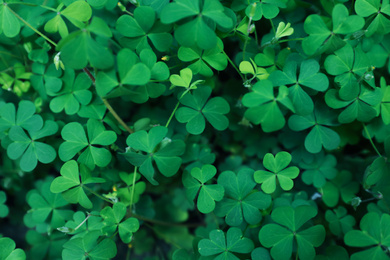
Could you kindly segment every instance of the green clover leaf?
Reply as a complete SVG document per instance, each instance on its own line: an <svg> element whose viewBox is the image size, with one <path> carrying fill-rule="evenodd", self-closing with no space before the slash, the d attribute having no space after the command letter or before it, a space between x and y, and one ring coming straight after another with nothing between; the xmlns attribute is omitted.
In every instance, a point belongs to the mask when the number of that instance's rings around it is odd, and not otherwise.
<svg viewBox="0 0 390 260"><path fill-rule="evenodd" d="M64 66L74 69L83 69L89 64L93 67L99 69L109 69L114 63L114 59L112 54L108 49L92 38L91 33L103 37L111 37L112 35L111 31L106 22L95 16L87 27L77 31L73 32L59 42L55 50L62 52L60 56Z"/></svg>
<svg viewBox="0 0 390 260"><path fill-rule="evenodd" d="M102 223L103 219L99 216L99 212L95 211L86 214L82 211L78 211L73 214L73 218L71 220L67 221L64 227L60 228L58 228L58 230L64 232L64 233L72 235L73 239L79 237L83 237L87 234L93 232L99 232L99 234L102 234L101 229L102 231Z"/></svg>
<svg viewBox="0 0 390 260"><path fill-rule="evenodd" d="M386 214L379 215L378 213L374 212L366 213L360 222L360 230L352 230L347 233L344 237L344 241L348 246L359 247L370 247L362 252L354 253L351 257L352 260L363 259L388 259L388 256L385 251L383 247L390 247L390 233L388 227L390 224L390 215Z"/></svg>
<svg viewBox="0 0 390 260"><path fill-rule="evenodd" d="M304 30L309 36L304 39L302 43L302 48L307 55L312 55L317 52L321 53L326 52L332 52L342 47L346 44L340 37L339 35L351 34L362 29L365 23L363 18L357 15L349 15L348 9L342 4L338 4L333 8L332 15L333 26L331 31L320 16L315 14L307 17L304 24Z"/></svg>
<svg viewBox="0 0 390 260"><path fill-rule="evenodd" d="M83 1L76 1L68 5L64 10L57 9L57 13L54 17L47 21L44 27L44 30L49 33L54 33L58 32L62 38L65 38L69 33L68 27L62 17L63 16L67 18L71 23L77 27L82 28L84 23L90 19L92 15L92 10L89 4ZM62 4L61 7L62 9Z"/></svg>
<svg viewBox="0 0 390 260"><path fill-rule="evenodd" d="M233 22L231 18L225 14L224 6L218 0L207 0L203 1L195 0L176 0L163 8L160 18L162 23L169 24L177 22L187 18L187 22L182 24L174 31L174 35L179 44L185 47L191 47L195 44L202 49L209 49L214 48L217 44L217 37L214 31L215 24L225 29L233 28Z"/></svg>
<svg viewBox="0 0 390 260"><path fill-rule="evenodd" d="M40 95L43 99L47 99L47 94L52 95L62 89L63 82L60 78L62 74L62 69L57 70L54 64L50 64L47 68L45 65L35 62L32 66L33 75L29 78L34 89L36 89Z"/></svg>
<svg viewBox="0 0 390 260"><path fill-rule="evenodd" d="M78 203L82 206L86 208L92 208L92 204L85 192L84 189L90 190L85 184L96 183L102 183L106 181L101 178L92 177L88 169L82 167L80 172L79 167L76 161L72 160L67 162L61 167L60 172L61 176L55 178L51 184L50 189L51 193L62 193L63 198L67 201L74 204ZM81 175L81 181L79 180Z"/></svg>
<svg viewBox="0 0 390 260"><path fill-rule="evenodd" d="M305 184L309 185L313 185L314 187L319 188L323 187L326 183L326 179L330 180L336 177L337 173L337 169L335 168L337 163L336 158L332 155L328 153L325 157L324 153L319 153L314 156L314 159L310 160L305 160L305 158L299 163L299 167L305 170L302 174L302 180Z"/></svg>
<svg viewBox="0 0 390 260"><path fill-rule="evenodd" d="M66 260L83 259L87 256L91 260L108 260L116 256L117 250L115 242L111 239L107 238L103 240L98 242L99 234L98 232L91 232L82 237L72 239L63 245L64 249L62 252L62 259Z"/></svg>
<svg viewBox="0 0 390 260"><path fill-rule="evenodd" d="M119 235L121 239L124 243L129 243L132 239L132 234L139 229L139 223L138 219L134 218L126 218L126 221L121 222L125 216L127 211L125 204L118 202L113 205L113 207L108 206L101 210L100 215L104 219L103 223L104 225L103 232L108 236L112 235L118 228Z"/></svg>
<svg viewBox="0 0 390 260"><path fill-rule="evenodd" d="M318 62L312 59L302 61L300 65L299 74L297 78L298 63L292 59L287 61L282 71L278 70L270 74L269 79L272 81L274 86L291 85L289 88L289 96L298 115L306 115L312 112L314 108L314 105L312 100L302 86L310 88L312 90L323 92L327 90L329 85L329 81L326 75L319 72L320 67Z"/></svg>
<svg viewBox="0 0 390 260"><path fill-rule="evenodd" d="M352 229L356 222L353 216L349 215L347 215L347 211L344 207L340 206L336 209L332 210L327 210L325 214L325 217L329 224L330 231L335 235L339 237L341 237Z"/></svg>
<svg viewBox="0 0 390 260"><path fill-rule="evenodd" d="M21 170L29 172L36 168L38 161L45 164L51 163L56 157L56 153L55 149L51 146L45 143L35 141L45 137L55 134L58 130L58 125L53 121L47 120L41 130L35 131L28 131L30 137L26 134L24 130L19 126L13 126L9 131L9 137L12 143L8 145L7 150L7 155L13 160L20 158L20 166Z"/></svg>
<svg viewBox="0 0 390 260"><path fill-rule="evenodd" d="M275 260L284 259L290 259L292 252L294 240L296 240L299 259L314 259L315 255L315 251L314 247L319 247L323 242L325 238L325 228L321 225L312 226L308 228L304 224L317 215L317 209L311 206L302 205L295 208L288 206L283 206L275 208L272 212L271 219L278 224L268 224L262 227L259 233L259 238L262 245L268 248L272 247L271 250L271 255Z"/></svg>
<svg viewBox="0 0 390 260"><path fill-rule="evenodd" d="M224 198L217 205L215 211L216 215L222 217L226 216L225 221L230 226L239 226L244 221L251 225L256 225L261 221L262 217L260 210L264 210L270 206L271 202L271 197L259 191L254 190L256 183L253 178L254 170L247 168L242 168L237 174L231 171L223 171L218 178L218 183L224 187L225 193Z"/></svg>
<svg viewBox="0 0 390 260"><path fill-rule="evenodd" d="M139 131L129 135L126 141L127 145L131 148L127 152L122 154L133 166L138 166L141 174L153 185L158 185L158 182L154 178L154 173L155 171L152 162L155 162L159 171L166 177L170 177L176 174L181 166L182 160L179 156L184 153L185 145L183 141L179 140L172 140L166 137L168 130L166 127L158 126L152 128L149 133L144 130Z"/></svg>
<svg viewBox="0 0 390 260"><path fill-rule="evenodd" d="M261 183L261 187L264 192L268 194L273 193L276 188L276 178L280 185L283 190L287 191L292 189L294 184L292 179L296 178L299 174L299 170L297 167L293 166L286 168L290 163L292 159L291 155L286 152L278 152L275 157L271 153L267 153L264 157L263 162L264 167L270 171L259 170L254 173L254 178L257 183Z"/></svg>
<svg viewBox="0 0 390 260"><path fill-rule="evenodd" d="M284 127L286 121L282 112L278 104L280 104L294 112L294 108L290 99L288 96L288 91L287 87L283 86L279 87L278 90L279 91L277 97L275 97L274 88L271 81L267 80L262 80L255 83L255 85L251 88L252 92L245 94L242 99L243 106L249 107L245 112L244 117L250 121L255 124L260 124L264 132L271 132L279 130Z"/></svg>
<svg viewBox="0 0 390 260"><path fill-rule="evenodd" d="M7 198L6 193L4 191L0 191L0 218L3 218L7 216L9 212L9 208L8 207L5 203Z"/></svg>
<svg viewBox="0 0 390 260"><path fill-rule="evenodd" d="M211 259L230 259L234 260L239 259L234 253L245 254L250 253L254 249L254 245L251 239L243 237L242 231L238 228L233 227L229 228L226 234L221 230L212 230L209 235L209 239L203 239L199 241L198 246L198 250L201 256L215 256Z"/></svg>
<svg viewBox="0 0 390 260"><path fill-rule="evenodd" d="M81 105L88 105L92 98L92 93L88 90L92 83L88 76L84 73L79 73L75 79L75 73L72 69L67 69L64 74L63 78L64 86L62 90L54 94L55 97L50 101L50 109L55 113L59 113L64 110L67 115L71 115L76 114L79 110Z"/></svg>
<svg viewBox="0 0 390 260"><path fill-rule="evenodd" d="M247 17L255 21L259 20L263 17L267 19L272 19L276 17L279 13L279 8L285 8L287 1L283 0L249 0L251 1L243 0L234 0L232 4L232 10L237 11L245 9L245 13Z"/></svg>
<svg viewBox="0 0 390 260"><path fill-rule="evenodd" d="M24 260L26 259L26 255L24 251L23 250L19 248L15 249L17 247L16 246L15 242L11 239L7 237L4 237L0 238L0 259L9 260Z"/></svg>
<svg viewBox="0 0 390 260"><path fill-rule="evenodd" d="M300 131L311 128L310 132L306 136L304 144L307 151L311 153L319 153L322 149L322 147L328 150L334 150L339 146L340 142L340 138L337 132L326 126L332 126L336 125L334 122L335 115L324 105L317 105L312 113L308 115L304 116L297 115L293 115L289 118L288 125L291 130L296 131Z"/></svg>
<svg viewBox="0 0 390 260"><path fill-rule="evenodd" d="M156 20L156 13L154 9L150 7L146 6L138 6L134 11L134 17L127 15L123 15L117 20L116 25L116 29L123 35L129 39L122 40L125 46L137 51L138 53L142 50L147 48L151 49L150 42L159 52L164 52L168 50L172 43L172 37L170 33L171 26L162 24L159 20Z"/></svg>
<svg viewBox="0 0 390 260"><path fill-rule="evenodd" d="M26 240L29 245L31 245L31 249L29 251L29 256L35 259L45 259L45 257L50 258L60 257L61 255L62 247L65 242L67 242L67 238L60 232L54 232L49 235L47 234L43 234L39 233L35 230L29 229L26 234Z"/></svg>
<svg viewBox="0 0 390 260"><path fill-rule="evenodd" d="M87 127L88 139L87 139L84 128L80 123L76 122L69 123L63 127L61 133L62 137L65 141L60 145L58 153L61 160L65 162L70 160L78 153L86 147L88 147L78 156L78 162L82 163L92 170L95 168L95 165L99 167L105 167L111 162L111 153L106 149L101 147L97 147L97 145L105 146L113 144L116 140L117 136L114 131L106 131L102 123L94 119L89 119L87 123Z"/></svg>
<svg viewBox="0 0 390 260"><path fill-rule="evenodd" d="M28 81L32 75L32 73L30 72L26 72L26 70L25 66L20 63L16 63L13 67L13 74L15 75L10 75L4 72L0 74L0 85L2 85L2 88L9 91L13 91L16 95L20 96L24 93L28 91L30 87L30 81Z"/></svg>
<svg viewBox="0 0 390 260"><path fill-rule="evenodd" d="M15 12L7 6L9 5L2 0L0 2L0 33L4 33L5 36L9 38L15 37L19 34L21 26L19 21L17 17L15 16Z"/></svg>
<svg viewBox="0 0 390 260"><path fill-rule="evenodd" d="M230 109L229 105L226 100L221 97L215 97L208 100L210 96L212 91L210 87L200 87L193 91L193 94L188 94L184 96L180 99L180 103L185 107L180 107L175 114L177 120L181 123L187 123L186 128L189 133L196 135L200 134L204 131L205 127L205 118L216 130L221 131L225 130L229 125L229 121L225 114L229 113Z"/></svg>
<svg viewBox="0 0 390 260"><path fill-rule="evenodd" d="M28 212L32 214L32 219L36 224L45 223L47 220L50 224L51 228L55 229L64 225L66 220L70 219L74 211L62 208L70 204L59 194L55 194L50 191L50 187L52 180L48 178L48 180L39 183L38 189L34 189L29 191L26 196L27 203L31 206L31 210Z"/></svg>
<svg viewBox="0 0 390 260"><path fill-rule="evenodd" d="M383 98L382 98L380 107L381 115L383 121L385 125L389 125L390 123L390 85L387 85L385 80L383 76L380 81L380 84L383 95Z"/></svg>
<svg viewBox="0 0 390 260"><path fill-rule="evenodd" d="M151 84L147 84L153 75L154 78L161 80L162 78L166 79L169 74L162 62L151 65L156 58L149 52L142 52L144 53L143 57L145 61L150 63L144 64L134 52L128 49L124 48L117 55L117 61L119 78L118 82L114 69L108 73L104 72L99 72L96 79L96 87L98 95L105 98L123 97L137 103L144 103L149 99L149 95L154 97L160 95L162 91L160 86L157 86L157 94L155 94L156 90L154 89L155 85ZM147 64L152 67L150 68L146 65Z"/></svg>
<svg viewBox="0 0 390 260"><path fill-rule="evenodd" d="M390 5L388 1L372 0L357 0L355 3L355 10L357 14L363 17L368 17L367 21L371 21L367 28L366 36L369 37L375 33L382 34L386 34L390 32L390 19L387 17L390 16Z"/></svg>
<svg viewBox="0 0 390 260"><path fill-rule="evenodd" d="M244 84L244 86L249 87L252 80L256 78L260 80L264 80L268 78L269 76L269 74L267 70L261 67L258 67L255 62L251 59L249 60L252 62L246 61L244 61L240 62L239 67L240 72L244 74L249 74L253 75L252 78L248 79Z"/></svg>
<svg viewBox="0 0 390 260"><path fill-rule="evenodd" d="M325 60L324 65L327 72L332 75L336 76L334 80L340 86L339 95L341 99L346 100L350 100L356 97L359 93L361 89L360 84L364 82L371 86L371 87L375 87L375 82L371 77L365 78L371 74L367 74L370 67L369 60L366 54L362 50L360 46L353 49L351 45L347 44L342 48L338 50L333 54L328 56Z"/></svg>
<svg viewBox="0 0 390 260"><path fill-rule="evenodd" d="M224 187L219 184L205 184L209 181L216 175L217 169L212 165L204 165L200 168L196 167L192 169L190 175L188 172L183 175L183 183L186 190L187 197L192 201L197 197L197 207L199 211L205 214L212 212L215 208L215 201L221 201L224 195Z"/></svg>
<svg viewBox="0 0 390 260"><path fill-rule="evenodd" d="M125 172L119 172L119 176L122 181L125 182L126 186L125 187L119 186L115 189L117 189L117 195L120 199L120 201L126 205L126 206L137 203L139 201L141 194L145 191L146 187L146 183L142 181L139 181L141 177L141 175L137 173L135 177L134 175L134 173L128 174ZM136 182L134 186L133 187L133 182L134 178Z"/></svg>
<svg viewBox="0 0 390 260"><path fill-rule="evenodd" d="M223 53L224 46L221 39L217 38L217 46L213 48L204 51L197 46L190 48L181 46L178 51L178 57L181 61L188 62L193 62L187 67L195 74L199 74L204 76L209 77L213 76L213 72L211 68L221 71L225 70L228 62L226 57Z"/></svg>

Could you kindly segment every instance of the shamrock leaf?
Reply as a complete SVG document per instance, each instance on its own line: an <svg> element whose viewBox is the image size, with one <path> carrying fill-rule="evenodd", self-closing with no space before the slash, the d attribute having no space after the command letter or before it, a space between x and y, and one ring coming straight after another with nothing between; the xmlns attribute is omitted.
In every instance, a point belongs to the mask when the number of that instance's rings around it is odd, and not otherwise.
<svg viewBox="0 0 390 260"><path fill-rule="evenodd" d="M323 152L315 155L313 160L305 160L305 158L299 163L299 167L306 170L302 174L302 180L305 184L309 185L313 184L317 188L323 187L326 183L326 179L330 180L336 177L337 173L337 169L335 167L337 163L336 159L333 155L329 154L325 156Z"/></svg>
<svg viewBox="0 0 390 260"><path fill-rule="evenodd" d="M16 63L13 67L13 72L14 72L12 76L4 72L0 74L0 85L2 85L2 88L7 90L9 91L13 91L16 95L21 96L23 93L28 91L30 87L30 82L28 81L33 73L28 72L24 71L26 70L25 66L20 63Z"/></svg>
<svg viewBox="0 0 390 260"><path fill-rule="evenodd" d="M293 115L289 118L288 125L291 130L296 131L301 131L306 129L311 128L310 132L306 136L304 144L307 151L311 153L319 153L323 147L328 150L332 150L337 148L340 143L340 138L338 134L333 130L326 126L334 126L335 124L333 119L335 118L334 114L324 105L317 105L312 113L308 115L304 116L297 115Z"/></svg>
<svg viewBox="0 0 390 260"><path fill-rule="evenodd" d="M174 35L179 44L185 47L191 47L195 44L202 49L209 49L214 48L217 44L217 37L214 31L215 24L225 29L232 28L233 22L231 18L225 14L223 5L217 0L207 0L203 1L195 0L177 0L165 6L160 15L161 22L165 24L169 24L177 22L187 18L186 22L178 26L174 31Z"/></svg>
<svg viewBox="0 0 390 260"><path fill-rule="evenodd" d="M245 254L250 253L254 249L254 245L251 239L243 237L242 231L238 228L233 227L229 228L226 234L221 230L212 230L209 235L209 239L203 239L199 241L198 246L198 250L201 256L215 256L214 260L215 259L240 259L233 253Z"/></svg>
<svg viewBox="0 0 390 260"><path fill-rule="evenodd" d="M186 188L186 193L188 198L192 201L197 197L197 207L199 211L205 214L212 212L215 208L215 201L221 201L224 195L224 187L219 184L205 184L209 181L216 175L217 169L212 165L204 165L200 168L196 167L191 170L191 174L183 174L183 183Z"/></svg>
<svg viewBox="0 0 390 260"><path fill-rule="evenodd" d="M67 115L71 115L75 114L80 110L80 105L87 105L91 101L92 97L92 93L88 90L90 87L92 82L85 73L81 73L77 75L75 80L75 73L72 69L67 69L64 74L63 78L62 78L65 84L62 90L54 94L55 97L50 101L50 109L55 113L60 113L63 109Z"/></svg>
<svg viewBox="0 0 390 260"><path fill-rule="evenodd" d="M85 192L84 189L90 190L85 184L96 183L102 183L106 181L101 178L92 177L88 169L82 167L80 172L79 167L76 161L72 160L67 162L61 167L60 172L61 176L55 178L51 184L50 189L51 193L62 193L63 198L67 201L74 204L77 203L86 208L92 208L92 204ZM81 181L79 180L81 175Z"/></svg>
<svg viewBox="0 0 390 260"><path fill-rule="evenodd" d="M213 76L213 72L211 68L221 71L225 70L228 62L226 57L223 53L224 46L222 40L218 38L216 47L204 51L196 46L190 48L181 46L178 51L178 57L181 61L188 62L193 62L188 67L193 73L202 75L206 77L210 77Z"/></svg>
<svg viewBox="0 0 390 260"><path fill-rule="evenodd" d="M107 24L102 20L95 16L89 25L78 31L73 32L59 42L55 50L62 52L60 56L62 61L65 66L76 70L85 68L89 64L93 67L99 69L108 69L113 65L114 61L112 53L106 48L96 41L91 35L92 33L102 37L111 37L112 35L111 31Z"/></svg>
<svg viewBox="0 0 390 260"><path fill-rule="evenodd" d="M118 202L113 205L113 207L108 206L101 210L100 214L104 220L103 222L104 226L103 230L107 236L112 235L118 228L119 235L121 239L124 243L129 243L132 239L132 234L139 229L139 224L138 219L134 218L126 218L126 221L121 222L124 217L125 217L126 213L126 207L124 203Z"/></svg>
<svg viewBox="0 0 390 260"><path fill-rule="evenodd" d="M91 260L108 260L116 256L117 250L115 242L111 239L107 238L102 240L98 242L99 234L98 232L91 232L82 237L72 239L63 245L64 249L62 252L62 259L66 260L83 259L86 255Z"/></svg>
<svg viewBox="0 0 390 260"><path fill-rule="evenodd" d="M262 227L259 233L259 238L262 245L268 248L272 247L271 250L271 255L275 260L284 259L290 259L292 252L294 241L295 240L297 244L297 253L300 259L314 259L315 255L314 247L319 247L323 242L325 238L325 228L321 225L312 226L308 228L304 224L317 215L317 209L311 206L302 205L295 208L288 206L283 206L275 208L272 212L271 219L278 224L268 224Z"/></svg>
<svg viewBox="0 0 390 260"><path fill-rule="evenodd" d="M0 238L0 259L9 260L24 260L26 259L26 255L24 251L23 250L19 248L15 249L17 247L16 246L15 242L11 239L7 237L4 237Z"/></svg>
<svg viewBox="0 0 390 260"><path fill-rule="evenodd" d="M102 221L103 219L99 216L99 212L95 211L86 214L82 211L78 211L73 214L73 219L66 222L65 226L57 229L67 234L72 235L73 239L79 237L83 237L87 234L93 232L97 233L102 234L101 229L102 231Z"/></svg>
<svg viewBox="0 0 390 260"><path fill-rule="evenodd" d="M59 232L55 232L48 234L45 232L43 232L47 234L41 234L34 230L29 229L26 234L26 240L29 245L31 245L31 249L29 249L29 257L39 260L42 260L46 258L50 259L61 258L61 253L63 244L68 240L63 234Z"/></svg>
<svg viewBox="0 0 390 260"><path fill-rule="evenodd" d="M368 57L366 55L362 50L360 46L353 49L351 45L347 44L342 48L338 50L333 54L328 56L325 60L324 64L325 68L329 74L336 76L334 80L340 86L339 95L341 99L346 100L350 100L354 98L359 94L361 89L360 84L364 82L370 86L374 88L375 84L371 74L367 74L369 71L370 66Z"/></svg>
<svg viewBox="0 0 390 260"><path fill-rule="evenodd" d="M158 182L154 178L154 168L152 162L155 162L159 171L166 177L170 177L176 174L180 167L182 160L179 156L184 153L185 146L183 141L179 140L172 140L166 137L168 130L166 127L158 126L152 128L149 133L144 130L139 131L129 135L126 141L127 144L131 149L121 155L125 156L126 160L135 166L138 166L141 174L153 185L158 185Z"/></svg>
<svg viewBox="0 0 390 260"><path fill-rule="evenodd" d="M292 158L290 154L286 152L278 152L275 157L271 153L267 153L264 157L263 162L264 167L270 171L259 170L254 173L254 178L257 183L262 183L261 187L264 192L268 194L273 193L276 188L276 180L277 178L280 185L283 190L287 191L292 189L294 184L292 179L296 178L299 174L299 170L297 167L293 166L286 168L290 163Z"/></svg>
<svg viewBox="0 0 390 260"><path fill-rule="evenodd" d="M189 133L196 135L200 134L204 131L205 127L205 118L216 130L223 131L228 127L229 123L227 117L223 115L226 114L230 111L229 105L226 100L221 97L215 97L208 100L210 96L212 91L210 87L201 87L194 90L193 94L188 94L184 96L180 99L180 103L185 106L180 108L179 108L175 114L177 120L181 123L187 123L186 128Z"/></svg>
<svg viewBox="0 0 390 260"><path fill-rule="evenodd" d="M123 35L129 38L122 41L126 47L128 47L133 50L137 50L138 54L142 50L146 48L150 48L150 42L159 52L164 52L168 50L172 43L172 37L170 33L171 26L165 25L156 19L156 14L154 9L150 7L146 6L140 6L135 9L133 13L134 17L127 15L123 15L117 20L116 25L116 29Z"/></svg>
<svg viewBox="0 0 390 260"><path fill-rule="evenodd" d="M260 80L264 80L268 78L269 74L266 69L257 66L255 62L251 59L249 60L252 62L246 61L242 61L239 65L239 69L241 73L245 74L249 74L253 75L252 78L248 79L245 83L244 81L244 86L249 87L252 80L256 78Z"/></svg>
<svg viewBox="0 0 390 260"><path fill-rule="evenodd" d="M62 69L57 70L54 64L50 64L47 68L45 65L38 63L33 63L32 68L33 74L30 79L32 85L38 92L43 99L47 99L47 94L52 95L62 89L63 82L60 78L62 74Z"/></svg>
<svg viewBox="0 0 390 260"><path fill-rule="evenodd" d="M29 131L30 138L20 126L13 126L9 131L9 137L12 142L7 148L7 155L13 160L20 158L20 168L24 171L28 172L33 170L37 165L38 161L45 164L51 163L56 158L56 152L54 148L46 143L38 142L36 140L52 135L56 133L58 129L58 125L53 121L47 120L41 130L35 131Z"/></svg>
<svg viewBox="0 0 390 260"><path fill-rule="evenodd" d="M66 7L65 9L61 10L57 8L57 13L54 17L47 21L44 27L44 30L49 33L54 33L58 32L62 38L65 38L69 33L68 27L62 17L63 16L67 18L71 23L77 27L82 28L84 23L90 19L92 15L92 10L89 4L83 1L75 1ZM58 7L62 8L62 4Z"/></svg>
<svg viewBox="0 0 390 260"><path fill-rule="evenodd" d="M312 55L317 52L321 53L326 52L332 52L342 47L346 44L340 37L339 35L344 35L356 32L362 29L365 23L363 18L357 15L349 15L348 9L342 4L338 4L333 8L332 15L333 26L331 31L319 15L311 15L306 18L304 25L304 30L309 36L304 39L301 46L307 55Z"/></svg>
<svg viewBox="0 0 390 260"><path fill-rule="evenodd" d="M377 116L377 111L374 107L380 104L382 97L382 92L380 88L374 88L374 90L369 89L364 86L362 86L359 94L352 99L348 101L342 100L338 93L338 91L334 89L331 89L326 93L325 98L326 104L333 109L337 109L344 108L344 110L339 114L338 119L339 122L344 124L353 122L355 119L361 122L367 122Z"/></svg>
<svg viewBox="0 0 390 260"><path fill-rule="evenodd" d="M279 8L286 8L286 0L249 0L251 1L243 0L234 0L232 4L232 10L237 11L245 9L246 16L252 20L256 21L260 20L263 16L267 19L272 19L277 16L279 12Z"/></svg>
<svg viewBox="0 0 390 260"><path fill-rule="evenodd" d="M135 177L134 175L135 173L128 174L125 172L119 172L119 176L123 182L125 182L126 186L124 187L119 186L115 189L117 189L117 195L120 199L120 201L126 205L132 205L131 203L135 204L139 201L141 194L145 191L146 187L146 183L138 180L141 178L141 175L137 173ZM136 182L134 186L133 187L133 182L134 178Z"/></svg>
<svg viewBox="0 0 390 260"><path fill-rule="evenodd" d="M385 125L389 125L390 123L390 86L386 84L384 77L382 77L380 81L380 84L383 95L383 99L382 97L380 108L381 108L381 116L383 121Z"/></svg>
<svg viewBox="0 0 390 260"><path fill-rule="evenodd" d="M366 213L360 222L360 230L350 230L344 237L344 241L346 245L356 247L370 247L362 252L354 253L351 257L352 260L359 259L388 259L388 256L385 250L390 246L390 233L388 227L390 224L390 215L386 214L379 215L378 213L374 212Z"/></svg>
<svg viewBox="0 0 390 260"><path fill-rule="evenodd" d="M294 33L294 29L292 28L290 23L287 23L287 26L284 22L280 22L275 33L275 37L274 38L276 41L283 37L286 37L292 35Z"/></svg>
<svg viewBox="0 0 390 260"><path fill-rule="evenodd" d="M117 58L119 80L118 82L114 69L109 73L103 72L99 72L96 79L96 87L98 95L105 98L123 97L137 103L143 103L147 101L149 97L148 88L141 86L148 83L152 75L150 69L144 63L140 62L139 58L133 51L124 48L118 53ZM164 74L169 74L161 63L156 67L154 75L160 80L162 73L162 77L165 78ZM151 85L151 92L153 96L153 85ZM154 60L153 54L150 60Z"/></svg>
<svg viewBox="0 0 390 260"><path fill-rule="evenodd" d="M8 207L5 203L7 198L6 193L4 191L0 191L0 218L3 218L7 216L9 212L9 208Z"/></svg>
<svg viewBox="0 0 390 260"><path fill-rule="evenodd" d="M269 78L273 83L274 86L288 85L292 84L289 88L289 96L292 102L297 113L301 115L306 115L312 112L314 108L313 100L310 97L302 87L303 86L311 89L312 90L323 92L327 90L329 83L327 76L324 74L319 72L320 67L317 61L311 59L302 61L300 65L299 74L298 79L297 76L298 63L292 59L287 61L282 71L277 70L272 73Z"/></svg>
<svg viewBox="0 0 390 260"><path fill-rule="evenodd" d="M372 0L357 0L355 3L355 10L357 14L363 17L368 17L367 21L371 21L366 30L366 36L369 37L375 33L382 34L386 34L390 32L389 28L390 26L390 21L388 17L390 14L390 5L388 1Z"/></svg>
<svg viewBox="0 0 390 260"><path fill-rule="evenodd" d="M256 225L261 221L262 217L260 210L264 210L270 206L271 202L271 197L265 194L260 191L254 190L256 183L253 178L253 170L248 168L242 168L237 174L231 171L222 172L218 178L218 183L224 187L225 193L224 198L217 205L215 212L217 216L226 216L225 221L230 226L239 226L244 220L251 225Z"/></svg>
<svg viewBox="0 0 390 260"><path fill-rule="evenodd" d="M352 230L352 229L356 222L353 216L349 215L347 215L347 210L343 207L339 206L337 209L331 210L327 210L325 214L325 218L329 223L329 227L332 233L337 236L340 237L344 236L348 231Z"/></svg>
<svg viewBox="0 0 390 260"><path fill-rule="evenodd" d="M70 160L78 153L86 147L88 147L78 156L78 162L82 163L92 170L94 169L96 165L100 167L105 167L111 162L111 154L106 148L97 147L98 144L103 146L112 144L116 141L117 137L114 131L106 131L102 123L94 119L88 119L87 126L88 140L83 127L79 122L71 122L64 126L61 132L62 137L65 141L60 145L58 153L61 160L65 162Z"/></svg>
<svg viewBox="0 0 390 260"><path fill-rule="evenodd" d="M294 112L294 108L290 99L288 96L288 91L287 87L283 86L278 88L279 93L275 98L274 89L271 81L267 80L262 80L255 83L255 85L251 88L252 92L248 93L243 96L242 101L243 105L249 108L245 112L244 117L250 121L255 124L261 124L262 128L264 132L271 132L279 130L284 127L286 121L282 112L278 104L280 104Z"/></svg>
<svg viewBox="0 0 390 260"><path fill-rule="evenodd" d="M0 33L4 33L5 36L9 38L15 37L19 34L21 26L19 21L17 17L15 16L15 12L7 6L9 5L2 0L0 0L0 22L1 20L0 29Z"/></svg>
<svg viewBox="0 0 390 260"><path fill-rule="evenodd" d="M48 180L39 183L38 189L34 189L29 191L26 196L27 203L31 206L31 210L28 212L32 214L32 220L37 224L46 222L48 220L50 223L50 227L54 229L60 227L64 225L66 220L71 218L74 211L62 208L69 204L60 194L55 194L50 191L51 179Z"/></svg>
<svg viewBox="0 0 390 260"><path fill-rule="evenodd" d="M180 99L187 94L190 90L197 89L197 85L200 84L204 83L204 80L197 80L192 83L191 83L193 76L192 70L190 68L187 68L180 70L180 75L176 74L172 74L169 79L171 83L172 84L171 89L175 87L182 87L186 89L182 94L181 93Z"/></svg>

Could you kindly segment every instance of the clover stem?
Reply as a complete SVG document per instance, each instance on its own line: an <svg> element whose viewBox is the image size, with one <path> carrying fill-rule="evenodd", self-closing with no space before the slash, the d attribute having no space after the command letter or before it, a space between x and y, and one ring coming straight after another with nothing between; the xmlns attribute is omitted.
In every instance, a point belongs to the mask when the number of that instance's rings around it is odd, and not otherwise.
<svg viewBox="0 0 390 260"><path fill-rule="evenodd" d="M135 187L136 180L137 170L138 167L135 167L134 172L132 187L131 198L130 202L130 206L129 211L132 212L133 201L134 197Z"/></svg>
<svg viewBox="0 0 390 260"><path fill-rule="evenodd" d="M220 49L222 52L226 57L229 62L232 66L237 72L239 74L243 81L245 81L245 78L244 77L239 70L232 60L230 58L223 49L220 48Z"/></svg>
<svg viewBox="0 0 390 260"><path fill-rule="evenodd" d="M175 107L168 120L165 126L167 129L174 115L180 104L180 102L179 100Z"/></svg>
<svg viewBox="0 0 390 260"><path fill-rule="evenodd" d="M32 30L43 38L54 46L57 47L57 44L53 41L51 40L45 35L36 29L29 23L26 21L13 10L7 5L6 7L10 10L11 14L12 13L21 21Z"/></svg>
<svg viewBox="0 0 390 260"><path fill-rule="evenodd" d="M365 124L363 123L364 130L372 146L377 154L381 157L382 157L382 156L376 147L371 137L367 128Z"/></svg>
<svg viewBox="0 0 390 260"><path fill-rule="evenodd" d="M91 193L103 200L112 204L116 204L114 202L104 197L97 193L87 186L85 185L83 185L83 189L84 188L90 192Z"/></svg>
<svg viewBox="0 0 390 260"><path fill-rule="evenodd" d="M301 41L305 38L295 38L291 39L288 39L277 41L276 44L285 42L294 41Z"/></svg>
<svg viewBox="0 0 390 260"><path fill-rule="evenodd" d="M88 213L85 219L75 228L74 227L74 231L75 231L81 227L89 218L89 217L92 215Z"/></svg>
<svg viewBox="0 0 390 260"><path fill-rule="evenodd" d="M276 35L276 32L272 19L269 19L271 25L274 35Z"/></svg>
<svg viewBox="0 0 390 260"><path fill-rule="evenodd" d="M113 239L118 233L118 232L117 230L114 234L109 237L109 239Z"/></svg>

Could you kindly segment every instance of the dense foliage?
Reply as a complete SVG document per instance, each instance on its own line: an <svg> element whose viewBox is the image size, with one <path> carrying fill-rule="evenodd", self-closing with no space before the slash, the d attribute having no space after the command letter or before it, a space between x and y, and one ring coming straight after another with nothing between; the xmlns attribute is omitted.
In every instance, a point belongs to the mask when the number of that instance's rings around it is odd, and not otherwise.
<svg viewBox="0 0 390 260"><path fill-rule="evenodd" d="M231 0L44 0L0 0L0 130L1 148L0 189L0 260L33 259L97 260L110 259L246 259L381 259L390 259L390 84L390 0Z"/></svg>

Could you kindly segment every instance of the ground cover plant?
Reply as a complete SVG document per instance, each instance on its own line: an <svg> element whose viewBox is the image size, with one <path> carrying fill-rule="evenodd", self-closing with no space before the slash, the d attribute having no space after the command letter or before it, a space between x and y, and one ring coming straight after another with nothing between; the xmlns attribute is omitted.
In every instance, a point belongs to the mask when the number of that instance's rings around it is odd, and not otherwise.
<svg viewBox="0 0 390 260"><path fill-rule="evenodd" d="M390 0L323 0L313 1L291 0L48 0L0 0L0 122L1 156L0 179L0 260L33 259L97 260L110 259L216 259L304 259L390 259L390 87Z"/></svg>

